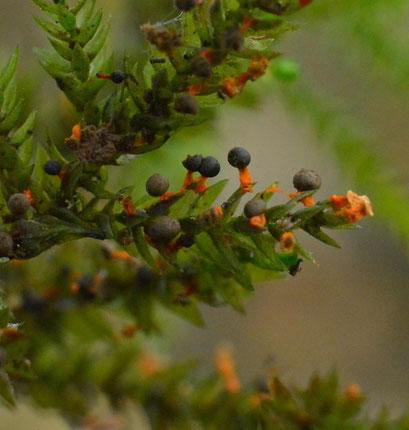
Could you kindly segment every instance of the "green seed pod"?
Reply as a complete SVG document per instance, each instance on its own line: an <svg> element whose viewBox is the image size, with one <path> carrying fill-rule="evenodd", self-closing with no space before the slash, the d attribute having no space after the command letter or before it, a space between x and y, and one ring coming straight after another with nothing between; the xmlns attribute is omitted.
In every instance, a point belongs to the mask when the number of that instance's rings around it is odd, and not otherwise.
<svg viewBox="0 0 409 430"><path fill-rule="evenodd" d="M175 104L175 110L180 113L193 115L197 115L199 111L200 108L198 103L196 99L192 96L187 94L182 94L176 99Z"/></svg>
<svg viewBox="0 0 409 430"><path fill-rule="evenodd" d="M316 190L321 187L321 179L317 172L313 170L306 169L302 169L293 177L293 184L295 188L299 191L307 191Z"/></svg>
<svg viewBox="0 0 409 430"><path fill-rule="evenodd" d="M146 190L148 194L154 197L158 197L161 196L166 193L169 188L170 184L169 185L169 180L163 176L159 174L154 174L147 180L146 185Z"/></svg>
<svg viewBox="0 0 409 430"><path fill-rule="evenodd" d="M24 194L20 193L16 193L11 196L8 200L7 204L8 208L13 215L20 216L24 215L27 212L31 205L29 200L28 199Z"/></svg>
<svg viewBox="0 0 409 430"><path fill-rule="evenodd" d="M10 258L12 256L14 247L14 242L12 236L5 232L0 232L0 257L6 257Z"/></svg>
<svg viewBox="0 0 409 430"><path fill-rule="evenodd" d="M179 222L175 219L168 216L161 216L153 221L153 223L145 227L145 232L154 243L163 244L169 243L171 241L178 235L181 229Z"/></svg>
<svg viewBox="0 0 409 430"><path fill-rule="evenodd" d="M251 200L245 205L244 210L245 216L248 218L252 218L252 217L260 215L266 211L267 207L266 208L266 204L263 200L259 199L255 199L257 200Z"/></svg>

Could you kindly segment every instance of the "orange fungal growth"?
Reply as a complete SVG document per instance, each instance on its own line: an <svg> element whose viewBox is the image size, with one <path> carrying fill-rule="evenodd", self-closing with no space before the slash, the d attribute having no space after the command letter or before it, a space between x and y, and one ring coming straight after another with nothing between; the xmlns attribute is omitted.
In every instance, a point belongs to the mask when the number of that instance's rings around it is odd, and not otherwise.
<svg viewBox="0 0 409 430"><path fill-rule="evenodd" d="M256 21L253 17L249 16L247 16L242 23L240 27L240 32L243 34L245 34L249 29Z"/></svg>
<svg viewBox="0 0 409 430"><path fill-rule="evenodd" d="M76 282L75 282L70 285L70 289L73 294L78 294L79 290L79 284Z"/></svg>
<svg viewBox="0 0 409 430"><path fill-rule="evenodd" d="M75 124L72 130L72 133L71 138L79 139L81 136L81 128L79 124L76 125Z"/></svg>
<svg viewBox="0 0 409 430"><path fill-rule="evenodd" d="M345 400L350 401L356 401L362 399L363 396L359 385L355 383L350 383L347 387L344 393L344 396Z"/></svg>
<svg viewBox="0 0 409 430"><path fill-rule="evenodd" d="M221 207L219 206L215 206L213 209L216 214L220 217L224 216L223 215L223 212Z"/></svg>
<svg viewBox="0 0 409 430"><path fill-rule="evenodd" d="M61 181L64 181L65 177L66 179L67 173L66 171L65 171L61 171L58 176Z"/></svg>
<svg viewBox="0 0 409 430"><path fill-rule="evenodd" d="M345 196L339 196L333 195L329 200L336 214L342 217L352 224L360 221L363 217L368 216L374 216L371 203L367 196L360 196L352 191L348 191Z"/></svg>
<svg viewBox="0 0 409 430"><path fill-rule="evenodd" d="M285 253L289 253L293 252L296 246L296 240L294 234L290 232L287 232L282 235L280 239L280 247L281 251Z"/></svg>
<svg viewBox="0 0 409 430"><path fill-rule="evenodd" d="M234 394L239 392L241 388L240 382L237 376L235 366L231 354L229 350L225 348L221 348L216 352L215 361L215 365L219 373L223 379L225 384L225 390L231 394Z"/></svg>
<svg viewBox="0 0 409 430"><path fill-rule="evenodd" d="M141 137L133 143L133 147L137 147L143 145L145 143L145 139L142 137Z"/></svg>
<svg viewBox="0 0 409 430"><path fill-rule="evenodd" d="M251 218L250 219L250 225L256 227L262 228L265 227L266 223L266 218L264 214L260 214L262 215L255 216Z"/></svg>
<svg viewBox="0 0 409 430"><path fill-rule="evenodd" d="M206 183L206 182L208 178L201 176L198 181L195 191L198 194L203 194L206 190L207 192L208 187Z"/></svg>
<svg viewBox="0 0 409 430"><path fill-rule="evenodd" d="M152 376L156 374L163 369L163 365L159 360L157 356L156 356L151 352L145 350L140 353L138 360L138 367L140 371L143 375L147 377Z"/></svg>
<svg viewBox="0 0 409 430"><path fill-rule="evenodd" d="M299 3L301 8L306 6L313 2L315 0L299 0Z"/></svg>
<svg viewBox="0 0 409 430"><path fill-rule="evenodd" d="M195 183L195 181L193 178L193 172L189 171L186 174L183 185L182 186L182 191L184 191L188 189L191 185Z"/></svg>
<svg viewBox="0 0 409 430"><path fill-rule="evenodd" d="M265 190L264 193L268 193L283 192L283 190L278 188L273 184L274 185L272 185Z"/></svg>
<svg viewBox="0 0 409 430"><path fill-rule="evenodd" d="M111 252L111 258L115 259L116 260L126 261L128 262L132 260L132 258L130 254L123 250L115 250Z"/></svg>
<svg viewBox="0 0 409 430"><path fill-rule="evenodd" d="M199 83L201 84L196 84L188 86L186 90L187 94L194 96L202 94L205 89L206 89L207 85L206 83Z"/></svg>
<svg viewBox="0 0 409 430"><path fill-rule="evenodd" d="M315 202L313 196L309 196L300 200L301 203L306 207L311 207L315 205ZM293 198L299 197L302 193L300 190L299 192L293 193L286 193L286 195L292 199Z"/></svg>
<svg viewBox="0 0 409 430"><path fill-rule="evenodd" d="M126 214L129 216L134 216L136 215L136 211L132 201L132 198L130 197L125 197L120 200L120 202L122 205Z"/></svg>
<svg viewBox="0 0 409 430"><path fill-rule="evenodd" d="M250 192L252 192L252 188L253 180L249 170L248 167L243 167L245 168L239 169L239 175L240 185L243 193Z"/></svg>
<svg viewBox="0 0 409 430"><path fill-rule="evenodd" d="M205 58L209 61L211 65L214 65L214 60L212 51L209 49L204 49L200 54L201 57Z"/></svg>
<svg viewBox="0 0 409 430"><path fill-rule="evenodd" d="M111 79L111 75L100 72L99 71L96 75L97 78L100 79L110 80Z"/></svg>
<svg viewBox="0 0 409 430"><path fill-rule="evenodd" d="M29 201L31 205L35 204L35 200L31 191L31 190L27 189L29 190L24 190L23 193L27 198Z"/></svg>
<svg viewBox="0 0 409 430"><path fill-rule="evenodd" d="M121 333L124 337L129 338L130 338L134 337L139 328L140 327L136 324L134 324L132 325L126 326L121 329Z"/></svg>
<svg viewBox="0 0 409 430"><path fill-rule="evenodd" d="M236 95L240 94L241 90L236 79L232 77L230 77L223 80L222 85L221 92L227 96L231 98L235 97Z"/></svg>
<svg viewBox="0 0 409 430"><path fill-rule="evenodd" d="M260 57L252 61L247 71L247 73L251 76L251 80L255 80L263 76L265 73L268 67L269 63L269 59L265 57Z"/></svg>
<svg viewBox="0 0 409 430"><path fill-rule="evenodd" d="M18 329L18 327L14 325L10 325L0 330L0 338L18 339L19 338L23 335L22 334Z"/></svg>
<svg viewBox="0 0 409 430"><path fill-rule="evenodd" d="M256 393L252 395L250 399L251 406L255 409L256 409L265 401L270 401L272 400L272 396L270 394L264 393Z"/></svg>

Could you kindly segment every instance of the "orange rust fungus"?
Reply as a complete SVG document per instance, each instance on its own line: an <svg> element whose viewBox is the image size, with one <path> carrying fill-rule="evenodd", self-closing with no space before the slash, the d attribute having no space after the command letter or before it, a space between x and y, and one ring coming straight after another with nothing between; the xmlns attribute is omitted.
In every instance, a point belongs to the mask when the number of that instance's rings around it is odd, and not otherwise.
<svg viewBox="0 0 409 430"><path fill-rule="evenodd" d="M329 200L336 214L341 216L345 219L352 224L360 221L363 217L368 216L374 216L370 200L367 196L360 196L352 191L348 191L345 196L339 196L333 195Z"/></svg>
<svg viewBox="0 0 409 430"><path fill-rule="evenodd" d="M235 97L237 95L241 92L241 89L240 89L236 79L232 77L227 77L229 78L224 79L222 83L222 85L221 92L227 96L231 98Z"/></svg>
<svg viewBox="0 0 409 430"><path fill-rule="evenodd" d="M182 191L184 191L190 187L191 185L195 183L195 181L193 178L193 172L188 171L186 174L183 185L182 186Z"/></svg>
<svg viewBox="0 0 409 430"><path fill-rule="evenodd" d="M256 393L252 395L250 399L251 406L255 409L259 407L263 401L270 401L272 400L272 396L270 394L264 393Z"/></svg>
<svg viewBox="0 0 409 430"><path fill-rule="evenodd" d="M285 253L289 253L293 252L296 246L296 240L294 234L290 232L287 232L282 235L280 239L280 247L281 251Z"/></svg>
<svg viewBox="0 0 409 430"><path fill-rule="evenodd" d="M128 262L132 260L132 259L131 255L127 252L123 250L115 250L111 252L111 258L117 260L126 261Z"/></svg>
<svg viewBox="0 0 409 430"><path fill-rule="evenodd" d="M164 270L166 269L166 266L162 258L156 258L155 261L155 263L159 269L163 271Z"/></svg>
<svg viewBox="0 0 409 430"><path fill-rule="evenodd" d="M139 327L137 324L133 324L133 325L126 326L121 329L121 333L124 337L129 338L130 338L134 337L136 333L139 329Z"/></svg>
<svg viewBox="0 0 409 430"><path fill-rule="evenodd" d="M197 194L201 194L207 191L208 187L206 183L206 182L208 178L201 176L198 181L195 191Z"/></svg>
<svg viewBox="0 0 409 430"><path fill-rule="evenodd" d="M66 171L65 171L61 171L58 176L61 181L64 181L65 177L66 179L67 173Z"/></svg>
<svg viewBox="0 0 409 430"><path fill-rule="evenodd" d="M248 167L243 167L245 168L239 169L239 177L241 189L243 193L248 192L252 192L252 186L253 182L252 177L249 171Z"/></svg>
<svg viewBox="0 0 409 430"><path fill-rule="evenodd" d="M20 267L24 265L24 261L22 260L13 259L10 261L12 265L16 267Z"/></svg>
<svg viewBox="0 0 409 430"><path fill-rule="evenodd" d="M306 207L311 207L315 205L315 202L313 196L309 196L307 197L303 198L299 201ZM286 193L286 195L292 199L293 198L299 197L302 193L301 190L300 192L292 193Z"/></svg>
<svg viewBox="0 0 409 430"><path fill-rule="evenodd" d="M355 383L350 383L347 387L344 393L344 396L345 400L350 401L356 401L362 399L363 396L359 385Z"/></svg>
<svg viewBox="0 0 409 430"><path fill-rule="evenodd" d="M23 194L26 196L32 206L35 202L35 200L31 191L31 190L27 189L29 190L25 190L24 189Z"/></svg>
<svg viewBox="0 0 409 430"><path fill-rule="evenodd" d="M240 27L240 32L243 34L245 34L249 29L256 21L253 17L249 16L247 16L242 23Z"/></svg>
<svg viewBox="0 0 409 430"><path fill-rule="evenodd" d="M223 348L217 351L215 359L215 364L218 371L224 381L226 391L232 394L236 393L240 391L241 386L236 373L235 365L230 353L227 349Z"/></svg>
<svg viewBox="0 0 409 430"><path fill-rule="evenodd" d="M59 290L56 288L50 287L45 290L43 296L45 299L50 300L56 299L59 295Z"/></svg>
<svg viewBox="0 0 409 430"><path fill-rule="evenodd" d="M250 218L250 225L256 227L262 228L265 227L266 223L266 218L264 214L261 214L261 215Z"/></svg>
<svg viewBox="0 0 409 430"><path fill-rule="evenodd" d="M78 294L79 288L79 284L75 282L70 285L70 289L73 294Z"/></svg>
<svg viewBox="0 0 409 430"><path fill-rule="evenodd" d="M145 139L142 137L141 137L133 143L133 147L137 147L143 145L145 143Z"/></svg>
<svg viewBox="0 0 409 430"><path fill-rule="evenodd" d="M75 125L74 126L72 129L72 133L71 138L79 139L81 136L81 128L79 124Z"/></svg>
<svg viewBox="0 0 409 430"><path fill-rule="evenodd" d="M22 334L18 329L18 327L14 326L9 326L0 330L0 337L6 337L12 339L17 339L21 337L23 335Z"/></svg>
<svg viewBox="0 0 409 430"><path fill-rule="evenodd" d="M122 205L126 214L129 216L134 216L136 215L136 211L132 201L132 198L130 197L125 197L120 200L120 202Z"/></svg>
<svg viewBox="0 0 409 430"><path fill-rule="evenodd" d="M283 192L283 190L278 188L274 185L271 185L271 186L267 188L264 192L264 193L268 193Z"/></svg>
<svg viewBox="0 0 409 430"><path fill-rule="evenodd" d="M195 84L188 86L186 90L187 94L191 95L192 96L200 95L206 89L207 85L206 83L201 83L199 84Z"/></svg>
<svg viewBox="0 0 409 430"><path fill-rule="evenodd" d="M145 350L140 353L138 361L138 366L142 374L149 377L154 375L163 369L163 365L156 356L152 353Z"/></svg>
<svg viewBox="0 0 409 430"><path fill-rule="evenodd" d="M211 65L214 65L214 60L212 51L209 49L205 49L207 50L203 50L200 55L201 56L209 61Z"/></svg>
<svg viewBox="0 0 409 430"><path fill-rule="evenodd" d="M263 76L265 73L268 67L269 63L269 59L265 57L260 57L252 61L247 71L247 73L251 76L251 80L255 80Z"/></svg>
<svg viewBox="0 0 409 430"><path fill-rule="evenodd" d="M100 79L110 80L111 79L111 75L99 72L96 75L97 78Z"/></svg>
<svg viewBox="0 0 409 430"><path fill-rule="evenodd" d="M221 207L219 206L215 206L213 209L214 211L218 216L219 217L223 216L223 212Z"/></svg>
<svg viewBox="0 0 409 430"><path fill-rule="evenodd" d="M182 249L182 245L180 244L178 240L177 240L168 244L167 247L166 247L169 252L175 254L181 249Z"/></svg>
<svg viewBox="0 0 409 430"><path fill-rule="evenodd" d="M315 0L299 0L299 3L301 8L306 6L313 2Z"/></svg>

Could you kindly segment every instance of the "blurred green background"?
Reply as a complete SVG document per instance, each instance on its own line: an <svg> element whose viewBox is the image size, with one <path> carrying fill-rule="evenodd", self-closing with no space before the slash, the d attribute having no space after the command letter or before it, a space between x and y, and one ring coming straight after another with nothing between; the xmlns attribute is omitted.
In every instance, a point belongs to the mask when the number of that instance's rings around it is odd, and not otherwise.
<svg viewBox="0 0 409 430"><path fill-rule="evenodd" d="M255 297L247 302L247 315L239 315L227 309L205 309L207 329L195 329L177 321L168 330L164 345L175 359L198 357L203 370L211 366L214 348L225 342L233 344L240 377L248 382L275 366L287 381L302 385L313 371L326 372L336 367L343 382L357 381L369 397L369 412L373 413L386 405L396 414L409 408L409 270L407 246L409 242L408 180L409 144L409 59L408 2L399 0L385 2L336 0L317 0L312 6L291 19L301 27L278 42L279 51L300 64L301 74L299 83L276 84L270 75L254 86L241 102L221 108L213 126L189 130L171 140L159 153L140 158L128 165L119 177L119 168L112 168L115 184L143 184L156 167L176 181L184 174L178 163L185 154L197 151L218 156L222 160L223 176L232 178L229 191L235 187L234 171L228 165L225 154L233 146L243 146L251 151L253 158L251 167L261 188L278 179L282 187L290 192L292 175L302 167L316 169L324 179L320 197L342 193L351 188L374 198L376 219L364 221L362 230L335 233L335 237L343 246L342 250L331 249L307 237L302 237L306 247L312 251L320 265L305 264L301 273L295 278L260 286ZM0 0L0 63L4 62L17 43L22 51L19 75L27 81L22 91L27 93L29 107L37 106L40 114L37 136L41 141L48 126L57 141L68 135L74 115L54 84L39 67L32 52L33 46L46 46L47 41L31 17L38 13L28 0ZM126 50L134 56L144 56L138 26L147 21L166 20L172 8L171 0L97 0L107 15L114 15L112 44L118 61ZM49 413L35 412L24 404L15 412L1 411L0 429L66 429L59 418Z"/></svg>

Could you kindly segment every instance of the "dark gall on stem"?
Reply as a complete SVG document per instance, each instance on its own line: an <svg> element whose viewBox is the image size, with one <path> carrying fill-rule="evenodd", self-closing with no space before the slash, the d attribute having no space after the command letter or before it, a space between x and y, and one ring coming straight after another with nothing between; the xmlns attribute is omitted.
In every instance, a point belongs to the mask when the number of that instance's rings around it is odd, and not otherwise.
<svg viewBox="0 0 409 430"><path fill-rule="evenodd" d="M313 170L306 169L302 169L293 177L293 184L297 191L305 191L318 190L321 186L321 182L322 184L321 178L318 173Z"/></svg>
<svg viewBox="0 0 409 430"><path fill-rule="evenodd" d="M180 113L184 114L197 115L200 109L199 104L196 99L192 96L187 94L183 94L178 97L175 102L175 110Z"/></svg>
<svg viewBox="0 0 409 430"><path fill-rule="evenodd" d="M12 238L8 233L4 232L0 232L0 258L6 257L9 258L12 256L14 247L14 242Z"/></svg>
<svg viewBox="0 0 409 430"><path fill-rule="evenodd" d="M250 164L251 160L251 156L249 152L245 149L241 147L236 147L232 149L231 149L228 154L228 161L230 165L236 168L241 169L245 168L246 167Z"/></svg>
<svg viewBox="0 0 409 430"><path fill-rule="evenodd" d="M171 242L179 233L181 229L179 222L175 219L168 216L160 216L149 225L145 227L145 232L150 239L155 243L160 244L165 244Z"/></svg>
<svg viewBox="0 0 409 430"><path fill-rule="evenodd" d="M192 172L197 172L199 169L201 165L203 160L203 156L198 154L193 156L188 155L188 156L182 163L185 168L189 171Z"/></svg>
<svg viewBox="0 0 409 430"><path fill-rule="evenodd" d="M193 58L190 62L191 72L196 76L200 78L205 78L205 79L210 77L212 73L212 66L209 60L208 59L201 56L198 56Z"/></svg>
<svg viewBox="0 0 409 430"><path fill-rule="evenodd" d="M149 195L153 197L159 197L166 193L168 191L170 184L169 185L169 180L163 176L159 174L154 174L147 180L146 185L146 190Z"/></svg>
<svg viewBox="0 0 409 430"><path fill-rule="evenodd" d="M8 208L13 215L17 216L21 216L25 214L29 209L31 205L29 200L24 194L20 193L17 193L13 195L8 199L7 204Z"/></svg>
<svg viewBox="0 0 409 430"><path fill-rule="evenodd" d="M115 70L110 76L111 81L116 84L120 84L124 81L125 77L124 73L120 70Z"/></svg>
<svg viewBox="0 0 409 430"><path fill-rule="evenodd" d="M220 165L219 161L215 158L211 156L210 156L203 158L202 162L198 171L203 176L209 178L214 177L218 175L220 171Z"/></svg>
<svg viewBox="0 0 409 430"><path fill-rule="evenodd" d="M265 212L267 208L266 203L262 200L259 199L255 200L251 200L247 202L244 208L244 213L247 218L251 218L262 214Z"/></svg>
<svg viewBox="0 0 409 430"><path fill-rule="evenodd" d="M61 163L57 160L50 160L48 161L47 161L43 168L44 168L45 173L52 176L57 176L61 173L62 167Z"/></svg>
<svg viewBox="0 0 409 430"><path fill-rule="evenodd" d="M244 43L244 38L242 34L239 29L233 28L229 28L227 29L226 29L223 35L221 44L223 49L231 51L239 51L243 49Z"/></svg>

